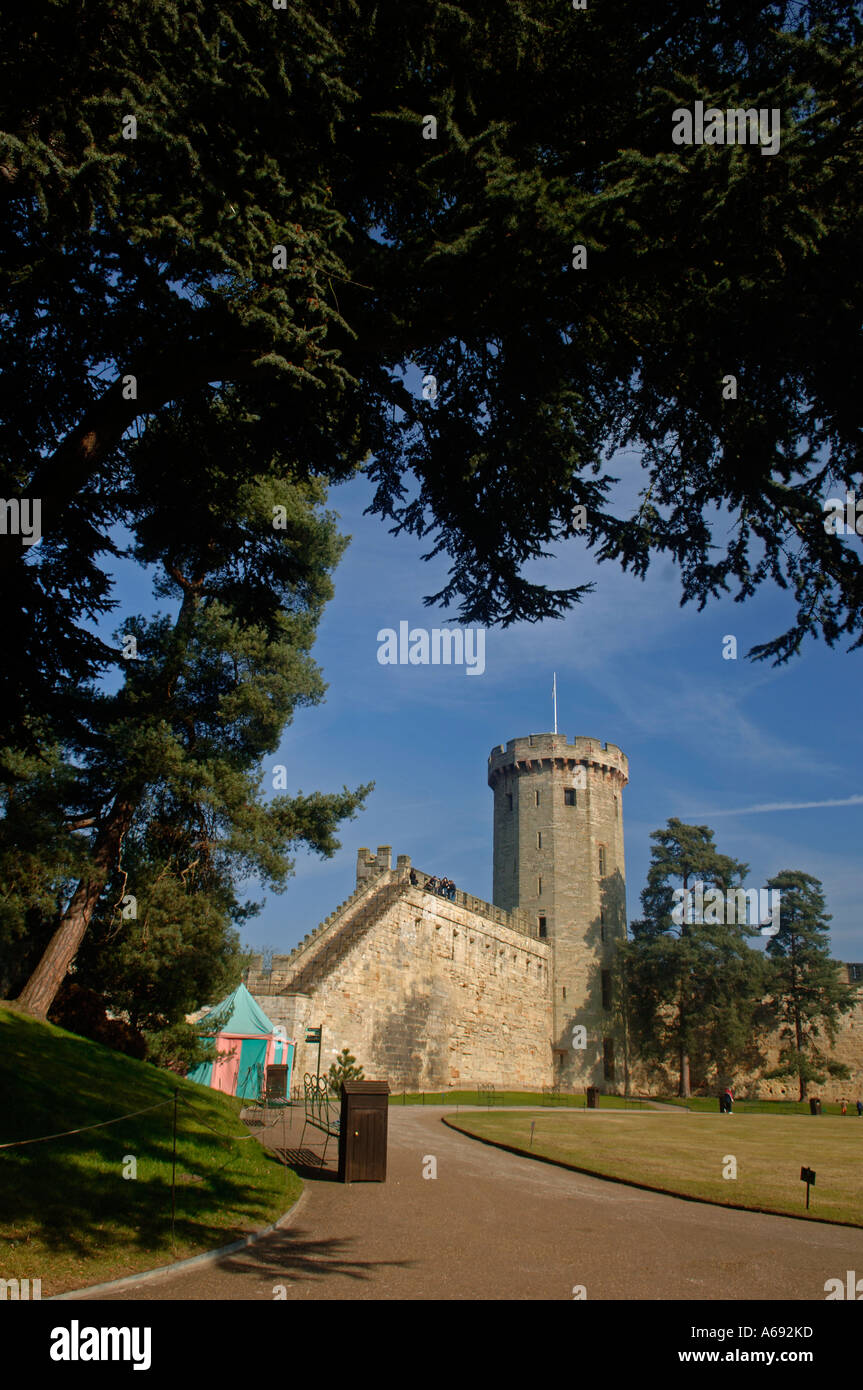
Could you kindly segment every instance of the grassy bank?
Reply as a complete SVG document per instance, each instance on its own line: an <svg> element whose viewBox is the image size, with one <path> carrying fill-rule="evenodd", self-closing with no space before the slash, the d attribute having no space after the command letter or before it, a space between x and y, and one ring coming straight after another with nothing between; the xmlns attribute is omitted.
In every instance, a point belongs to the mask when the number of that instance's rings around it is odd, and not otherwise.
<svg viewBox="0 0 863 1390"><path fill-rule="evenodd" d="M266 1152L239 1120L240 1102L67 1032L0 1007L0 1144L17 1144L0 1151L0 1278L42 1279L42 1297L144 1270L225 1244L276 1219L296 1201L303 1184ZM173 1246L171 1235L172 1134L175 1091L178 1095L176 1211ZM22 1146L21 1141L83 1128L85 1132ZM90 1129L85 1128L128 1115L116 1124Z"/></svg>

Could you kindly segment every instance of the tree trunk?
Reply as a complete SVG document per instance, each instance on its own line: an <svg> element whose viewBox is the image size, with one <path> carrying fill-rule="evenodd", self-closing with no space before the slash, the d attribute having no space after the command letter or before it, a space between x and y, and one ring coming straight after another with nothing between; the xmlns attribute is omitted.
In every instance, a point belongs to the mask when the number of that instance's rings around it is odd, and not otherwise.
<svg viewBox="0 0 863 1390"><path fill-rule="evenodd" d="M685 1041L684 1021L685 1017L684 1006L684 994L685 988L683 980L681 980L678 1004L678 1026L681 1039L679 1051L679 1078L678 1097L687 1099L691 1094L690 1063ZM686 917L689 910L688 895L688 874L684 873L682 877L683 881L684 900L684 913L681 928L681 940L685 939L688 934Z"/></svg>
<svg viewBox="0 0 863 1390"><path fill-rule="evenodd" d="M678 1004L678 1024L680 1032L679 1059L679 1078L678 1097L687 1099L691 1094L690 1060L685 1040L685 1020L683 996L682 988Z"/></svg>
<svg viewBox="0 0 863 1390"><path fill-rule="evenodd" d="M805 1101L807 1094L808 1084L804 1076L803 1067L802 1029L801 1025L798 1005L795 1002L795 1032L798 1064L799 1096L800 1102Z"/></svg>
<svg viewBox="0 0 863 1390"><path fill-rule="evenodd" d="M690 1061L689 1057L683 1044L681 1044L680 1051L680 1074L678 1095L682 1098L688 1098L691 1094Z"/></svg>
<svg viewBox="0 0 863 1390"><path fill-rule="evenodd" d="M128 830L138 799L127 794L116 799L94 846L92 871L79 881L66 910L40 961L17 1000L19 1007L38 1018L46 1018L49 1010L87 930L97 903L119 860L123 839Z"/></svg>
<svg viewBox="0 0 863 1390"><path fill-rule="evenodd" d="M799 1097L801 1102L805 1101L808 1087L803 1074L803 1032L800 1015L796 955L797 938L792 928L790 947L791 963L791 979L795 1026L795 1041L798 1063Z"/></svg>

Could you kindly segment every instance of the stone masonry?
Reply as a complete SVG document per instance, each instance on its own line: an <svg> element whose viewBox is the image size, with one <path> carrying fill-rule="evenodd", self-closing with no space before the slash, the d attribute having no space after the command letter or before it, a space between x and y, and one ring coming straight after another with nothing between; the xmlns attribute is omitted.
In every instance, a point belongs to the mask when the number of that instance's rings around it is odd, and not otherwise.
<svg viewBox="0 0 863 1390"><path fill-rule="evenodd" d="M274 1022L282 1023L297 1043L295 1076L315 1070L317 1046L304 1043L305 1027L323 1025L322 1073L327 1070L334 1054L347 1045L370 1076L387 1078L392 1089L438 1090L487 1082L539 1089L549 1081L551 1016L549 944L531 935L525 914L506 912L461 892L454 903L409 883L410 858L400 855L396 870L390 869L390 847L381 847L375 857L360 849L355 894L288 957L274 956L269 975L254 961L247 986Z"/></svg>
<svg viewBox="0 0 863 1390"><path fill-rule="evenodd" d="M628 781L628 760L619 748L595 738L576 737L570 744L563 735L541 734L515 739L491 751L487 778L494 795L494 901L505 908L520 907L534 918L540 937L549 941L552 953L552 980L554 1081L565 1086L614 1083L620 1063L621 1040L615 1037L611 1008L610 973L615 941L625 936L626 928L622 793ZM573 1047L574 1027L583 1027L582 1046Z"/></svg>

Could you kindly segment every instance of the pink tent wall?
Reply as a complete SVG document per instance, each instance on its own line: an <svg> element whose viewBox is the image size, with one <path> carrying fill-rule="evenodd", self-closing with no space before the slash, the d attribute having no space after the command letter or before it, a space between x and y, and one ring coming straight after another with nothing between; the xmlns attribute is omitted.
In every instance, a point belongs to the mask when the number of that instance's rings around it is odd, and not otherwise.
<svg viewBox="0 0 863 1390"><path fill-rule="evenodd" d="M229 1054L214 1061L211 1083L211 1087L230 1094L235 1094L238 1074L243 1036L227 1033L218 1033L215 1039L215 1052ZM275 1063L276 1040L271 1037L267 1043L265 1066Z"/></svg>

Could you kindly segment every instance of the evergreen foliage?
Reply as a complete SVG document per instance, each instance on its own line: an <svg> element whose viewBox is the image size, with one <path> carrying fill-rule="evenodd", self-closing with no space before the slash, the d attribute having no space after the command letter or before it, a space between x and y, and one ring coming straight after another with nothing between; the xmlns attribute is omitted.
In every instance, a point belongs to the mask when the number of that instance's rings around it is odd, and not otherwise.
<svg viewBox="0 0 863 1390"><path fill-rule="evenodd" d="M767 886L780 892L780 929L767 945L770 967L766 982L772 999L772 1015L782 1040L777 1066L764 1074L769 1078L794 1078L799 1085L799 1100L804 1100L811 1083L822 1084L828 1077L846 1078L851 1075L846 1065L828 1056L819 1041L824 1037L834 1043L841 1015L852 1009L859 990L841 982L838 963L830 959L827 924L832 918L826 911L821 881L801 871L783 871L770 880Z"/></svg>
<svg viewBox="0 0 863 1390"><path fill-rule="evenodd" d="M345 1045L335 1062L331 1063L327 1077L327 1086L331 1096L340 1097L342 1082L364 1079L364 1068L356 1066L356 1058Z"/></svg>
<svg viewBox="0 0 863 1390"><path fill-rule="evenodd" d="M152 425L136 444L135 490L129 487L135 554L144 564L159 565L158 590L175 612L126 622L138 646L116 691L90 688L76 713L76 734L63 749L75 759L29 767L28 798L54 806L55 822L82 829L74 844L80 874L40 963L20 996L23 1005L43 1015L92 921L95 929L81 968L132 1021L150 1029L177 1023L205 998L236 982L241 968L234 926L251 912L239 903L236 886L253 877L280 893L292 872L291 848L303 846L329 857L338 846L334 826L357 811L370 787L333 794L267 794L262 758L274 752L296 709L320 702L325 688L310 654L319 617L332 593L331 573L343 549L319 479L293 477L291 461L278 454L259 456L255 472L230 473L224 451L241 458L259 449L261 440L228 391L198 399ZM134 894L136 915L127 911L126 894ZM19 931L24 901L9 929ZM195 457L197 469L183 470L187 457ZM67 872L63 859L52 873Z"/></svg>
<svg viewBox="0 0 863 1390"><path fill-rule="evenodd" d="M680 565L684 598L702 603L732 587L743 598L770 579L794 593L798 616L787 631L753 652L785 661L808 635L862 640L861 567L857 552L823 528L822 500L859 482L861 262L860 14L853 0L745 0L646 7L610 0L577 13L559 0L393 0L217 6L160 0L121 13L110 0L70 8L39 0L0 18L1 367L7 403L0 432L0 493L41 498L44 538L35 557L8 535L0 547L7 606L4 687L17 741L38 738L37 718L69 719L68 695L113 659L87 620L109 610L115 522L128 519L129 434L215 383L233 383L250 411L311 471L337 482L363 463L377 486L373 509L453 562L440 598L470 622L501 623L559 615L591 586L551 591L524 570L567 532L574 505L587 507L586 545L642 576L654 555L666 552ZM699 100L722 107L781 110L781 151L765 158L758 147L672 145L672 110ZM646 486L636 515L618 514L605 459L620 444L640 451ZM411 362L437 375L437 405L415 399L402 380ZM722 400L725 374L738 377L739 399ZM587 269L571 268L573 244L586 246ZM437 140L422 139L428 111L438 119Z"/></svg>
<svg viewBox="0 0 863 1390"><path fill-rule="evenodd" d="M620 947L624 997L631 1038L639 1055L661 1065L677 1061L679 1096L689 1096L692 1085L726 1085L737 1069L760 1063L759 1039L766 1027L763 956L748 945L746 924L709 919L729 916L705 910L700 921L683 900L679 923L673 918L676 882L687 893L698 882L724 893L741 885L748 866L718 852L708 826L689 826L672 817L664 830L655 830L647 884L641 895L643 918L631 924L632 939Z"/></svg>

